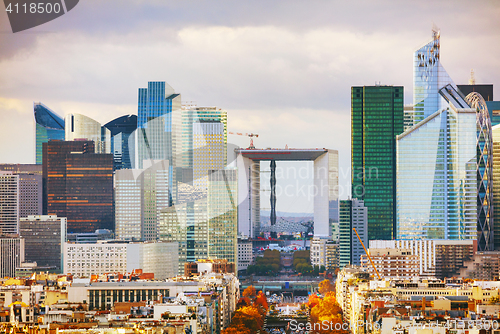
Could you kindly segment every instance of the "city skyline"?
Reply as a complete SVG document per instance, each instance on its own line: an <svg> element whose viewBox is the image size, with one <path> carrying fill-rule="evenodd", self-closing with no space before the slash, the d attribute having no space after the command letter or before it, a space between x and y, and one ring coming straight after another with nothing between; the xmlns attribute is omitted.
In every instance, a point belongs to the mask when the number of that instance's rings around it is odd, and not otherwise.
<svg viewBox="0 0 500 334"><path fill-rule="evenodd" d="M407 6L389 2L345 4L312 2L307 4L279 2L264 12L258 2L251 5L226 3L222 15L203 4L158 3L146 6L137 14L138 5L128 1L115 13L112 4L83 3L63 17L23 33L11 34L4 11L0 16L0 64L0 116L2 120L0 141L15 140L18 144L0 146L0 161L4 163L34 163L33 137L30 131L33 127L32 102L41 102L63 117L69 113L81 113L103 124L123 115L137 113L137 88L152 80L164 80L183 95L183 101L196 101L199 106L216 106L228 111L228 131L260 133L255 140L256 147L327 147L339 150L341 199L348 198L350 186L350 126L350 86L372 85L376 82L386 85L401 85L405 87L405 104L412 103L412 53L427 40L434 22L442 31L443 64L459 85L467 83L471 68L475 69L476 83L496 83L500 70L495 65L496 44L500 33L499 25L495 20L499 13L500 6L492 1L473 7L459 0L452 8L444 2L433 3L433 12L426 10L427 2ZM249 138L229 136L227 141L247 148ZM473 47L464 51L463 45L481 45L481 54ZM116 21L124 17L130 19L127 27ZM465 20L470 23L466 29L461 22ZM297 211L307 211L293 203ZM498 83L494 88L498 97Z"/></svg>

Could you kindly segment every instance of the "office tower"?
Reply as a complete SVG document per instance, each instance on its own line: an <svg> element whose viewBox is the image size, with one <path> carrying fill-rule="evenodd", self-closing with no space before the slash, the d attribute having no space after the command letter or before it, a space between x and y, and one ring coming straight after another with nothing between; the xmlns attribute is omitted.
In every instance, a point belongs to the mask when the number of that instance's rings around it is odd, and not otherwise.
<svg viewBox="0 0 500 334"><path fill-rule="evenodd" d="M20 267L20 265L24 260L24 239L19 237L15 235L4 234L0 233L0 277L15 277L16 268Z"/></svg>
<svg viewBox="0 0 500 334"><path fill-rule="evenodd" d="M208 251L208 234L207 199L204 198L179 204L161 210L159 228L159 239L163 241L178 242L179 266L179 273L184 274L184 264L188 262L194 262L200 259L207 259Z"/></svg>
<svg viewBox="0 0 500 334"><path fill-rule="evenodd" d="M220 122L198 122L193 124L193 186L206 190L209 170L216 170L225 168L226 155L224 137L224 124Z"/></svg>
<svg viewBox="0 0 500 334"><path fill-rule="evenodd" d="M25 241L25 260L28 262L36 262L38 266L48 267L55 272L62 272L64 242L66 242L66 218L54 216L32 215L25 218L20 218L20 235Z"/></svg>
<svg viewBox="0 0 500 334"><path fill-rule="evenodd" d="M395 136L403 132L403 86L365 86L363 87L352 87L351 91L352 97L351 114L352 140L351 144L352 194L353 198L362 199L368 211L368 239L393 239L395 235L396 197L396 151Z"/></svg>
<svg viewBox="0 0 500 334"><path fill-rule="evenodd" d="M135 153L134 146L129 144L129 139L131 139L131 135L137 128L137 115L127 115L116 118L103 126L108 129L109 129L111 138L111 146L110 144L111 152L114 157L114 170L123 169L130 169L134 168L131 162L131 157L133 157ZM131 140L132 144L133 140Z"/></svg>
<svg viewBox="0 0 500 334"><path fill-rule="evenodd" d="M219 109L215 107L202 107L190 106L192 107L182 109L182 166L186 168L193 168L193 155L194 151L193 140L193 123L212 122L219 122L223 124L224 153L227 151L227 111ZM223 167L227 165L227 157L224 157Z"/></svg>
<svg viewBox="0 0 500 334"><path fill-rule="evenodd" d="M415 51L414 56L413 79L414 83L413 92L414 118L414 126L437 111L447 107L447 103L440 95L438 91L448 84L454 84L441 64L440 43L440 33L437 29L433 29L432 40L427 43L419 49Z"/></svg>
<svg viewBox="0 0 500 334"><path fill-rule="evenodd" d="M397 138L398 158L397 190L398 194L397 238L418 238L467 239L478 238L478 250L492 250L493 246L492 171L492 146L491 121L484 99L475 91L464 98L440 64L439 43L439 32L434 31L432 41L415 53L414 84L415 110L421 110L425 118Z"/></svg>
<svg viewBox="0 0 500 334"><path fill-rule="evenodd" d="M397 159L398 169L397 185L398 193L398 212L397 216L398 232L397 239L448 239L452 240L477 239L479 250L489 249L493 246L492 221L492 185L487 180L492 180L491 154L491 130L487 111L471 100L471 94L465 99L450 85L446 85L439 92L448 103L448 107L437 112L409 130L397 137L398 155Z"/></svg>
<svg viewBox="0 0 500 334"><path fill-rule="evenodd" d="M0 164L0 171L12 172L13 174L18 175L19 181L19 217L26 217L29 215L38 215L42 214L42 202L43 198L42 193L42 165L32 164Z"/></svg>
<svg viewBox="0 0 500 334"><path fill-rule="evenodd" d="M365 247L368 247L368 213L369 209L364 204L362 200L354 199L350 200L340 200L340 207L339 230L339 268L342 268L349 264L360 265L360 256L364 254L364 250L353 228L355 228L358 234L365 245Z"/></svg>
<svg viewBox="0 0 500 334"><path fill-rule="evenodd" d="M492 171L493 200L494 216L494 246L495 250L500 250L500 125L496 125L492 127L493 148Z"/></svg>
<svg viewBox="0 0 500 334"><path fill-rule="evenodd" d="M41 103L34 103L35 136L35 156L36 164L42 164L42 144L51 140L65 140L65 123L63 118L58 115Z"/></svg>
<svg viewBox="0 0 500 334"><path fill-rule="evenodd" d="M238 207L237 190L237 169L227 169L225 170L216 170L210 171L208 178L208 196L207 200L208 208L208 258L213 259L225 259L229 262L233 262L237 268L238 255L237 234L238 230L237 221Z"/></svg>
<svg viewBox="0 0 500 334"><path fill-rule="evenodd" d="M14 174L11 172L0 171L0 234L18 234L19 207L19 176Z"/></svg>
<svg viewBox="0 0 500 334"><path fill-rule="evenodd" d="M95 153L111 153L110 143L111 145L111 133L109 129L102 127L100 123L86 116L79 114L67 114L65 117L65 124L67 125L65 129L65 141L83 140L94 141Z"/></svg>
<svg viewBox="0 0 500 334"><path fill-rule="evenodd" d="M148 82L148 88L139 88L138 99L138 113L137 128L138 132L137 163L137 168L142 168L143 160L169 160L170 166L174 166L175 155L179 153L176 146L181 144L179 139L181 135L181 98L180 94L176 94L172 87L164 82Z"/></svg>
<svg viewBox="0 0 500 334"><path fill-rule="evenodd" d="M84 232L92 232L98 229L105 229L114 230L113 183L113 156L109 154L94 154L94 141L50 141L42 146L44 151L43 158L44 198L44 214L67 218L67 233Z"/></svg>
<svg viewBox="0 0 500 334"><path fill-rule="evenodd" d="M129 169L117 170L115 173L115 211L116 233L117 238L123 240L135 240L152 241L157 240L158 236L157 228L160 211L169 205L169 195L168 186L169 168L167 159L162 161L155 161L153 165L149 167L150 161L145 161L144 164L145 169L140 170L134 169Z"/></svg>
<svg viewBox="0 0 500 334"><path fill-rule="evenodd" d="M168 160L169 164L169 181L170 205L176 202L176 187L176 167L180 167L182 159L181 151L182 149L181 98L180 94L176 94L172 87L164 82L148 82L148 88L139 88L138 97L138 111L137 130L133 133L132 137L135 141L135 150L134 164L136 169L142 169L144 160Z"/></svg>

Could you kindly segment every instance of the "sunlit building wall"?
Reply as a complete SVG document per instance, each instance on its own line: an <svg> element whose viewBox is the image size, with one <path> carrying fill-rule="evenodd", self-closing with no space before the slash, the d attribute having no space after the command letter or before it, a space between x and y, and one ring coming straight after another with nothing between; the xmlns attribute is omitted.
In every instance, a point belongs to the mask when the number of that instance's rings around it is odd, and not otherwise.
<svg viewBox="0 0 500 334"><path fill-rule="evenodd" d="M95 153L111 153L111 134L108 128L102 127L100 123L84 115L78 114L67 114L65 117L65 124L68 124L65 128L65 141L86 140L94 141L95 145Z"/></svg>
<svg viewBox="0 0 500 334"><path fill-rule="evenodd" d="M208 258L213 259L225 259L229 262L235 263L236 268L238 265L238 248L237 237L238 229L237 222L238 214L237 183L237 169L226 169L224 170L216 170L210 171L208 178L208 196L207 200L208 206Z"/></svg>
<svg viewBox="0 0 500 334"><path fill-rule="evenodd" d="M208 174L210 170L215 170L224 168L226 159L226 155L224 137L224 124L219 122L198 122L193 124L193 185L198 188L207 189Z"/></svg>
<svg viewBox="0 0 500 334"><path fill-rule="evenodd" d="M19 209L19 175L16 175L11 172L0 171L0 234L18 234Z"/></svg>

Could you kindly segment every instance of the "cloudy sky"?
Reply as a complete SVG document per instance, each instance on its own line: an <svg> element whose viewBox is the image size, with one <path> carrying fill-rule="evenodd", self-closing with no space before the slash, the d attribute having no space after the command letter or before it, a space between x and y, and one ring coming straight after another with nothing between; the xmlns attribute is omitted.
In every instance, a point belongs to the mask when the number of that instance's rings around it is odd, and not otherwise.
<svg viewBox="0 0 500 334"><path fill-rule="evenodd" d="M362 1L305 1L285 0L219 1L199 0L155 1L127 0L107 1L81 0L75 8L58 19L29 30L13 34L3 7L0 3L0 163L34 163L32 102L41 102L59 114L82 113L103 123L123 114L137 113L137 88L146 87L148 81L165 80L187 101L194 101L201 106L217 106L228 111L228 128L234 131L259 133L255 142L257 147L323 147L340 150L341 198L348 197L350 157L350 87L354 85L372 85L376 83L405 86L405 103L412 103L412 52L429 40L433 23L441 29L442 63L456 83L467 83L471 69L475 69L476 83L495 83L494 95L500 100L500 1L441 1L437 0L405 1L370 0ZM248 139L231 136L228 142L248 146ZM295 211L310 211L312 204L294 203Z"/></svg>

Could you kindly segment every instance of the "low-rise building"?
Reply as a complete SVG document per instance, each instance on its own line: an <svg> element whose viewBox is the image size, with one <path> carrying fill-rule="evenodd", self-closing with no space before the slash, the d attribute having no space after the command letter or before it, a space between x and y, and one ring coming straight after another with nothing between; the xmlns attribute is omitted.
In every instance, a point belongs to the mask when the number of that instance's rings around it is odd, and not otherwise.
<svg viewBox="0 0 500 334"><path fill-rule="evenodd" d="M89 277L92 275L100 275L111 272L122 273L131 272L137 269L142 269L144 272L153 273L156 279L164 279L178 275L178 247L177 243L169 242L132 242L100 241L92 244L87 244L65 243L64 268L64 273L82 277Z"/></svg>

